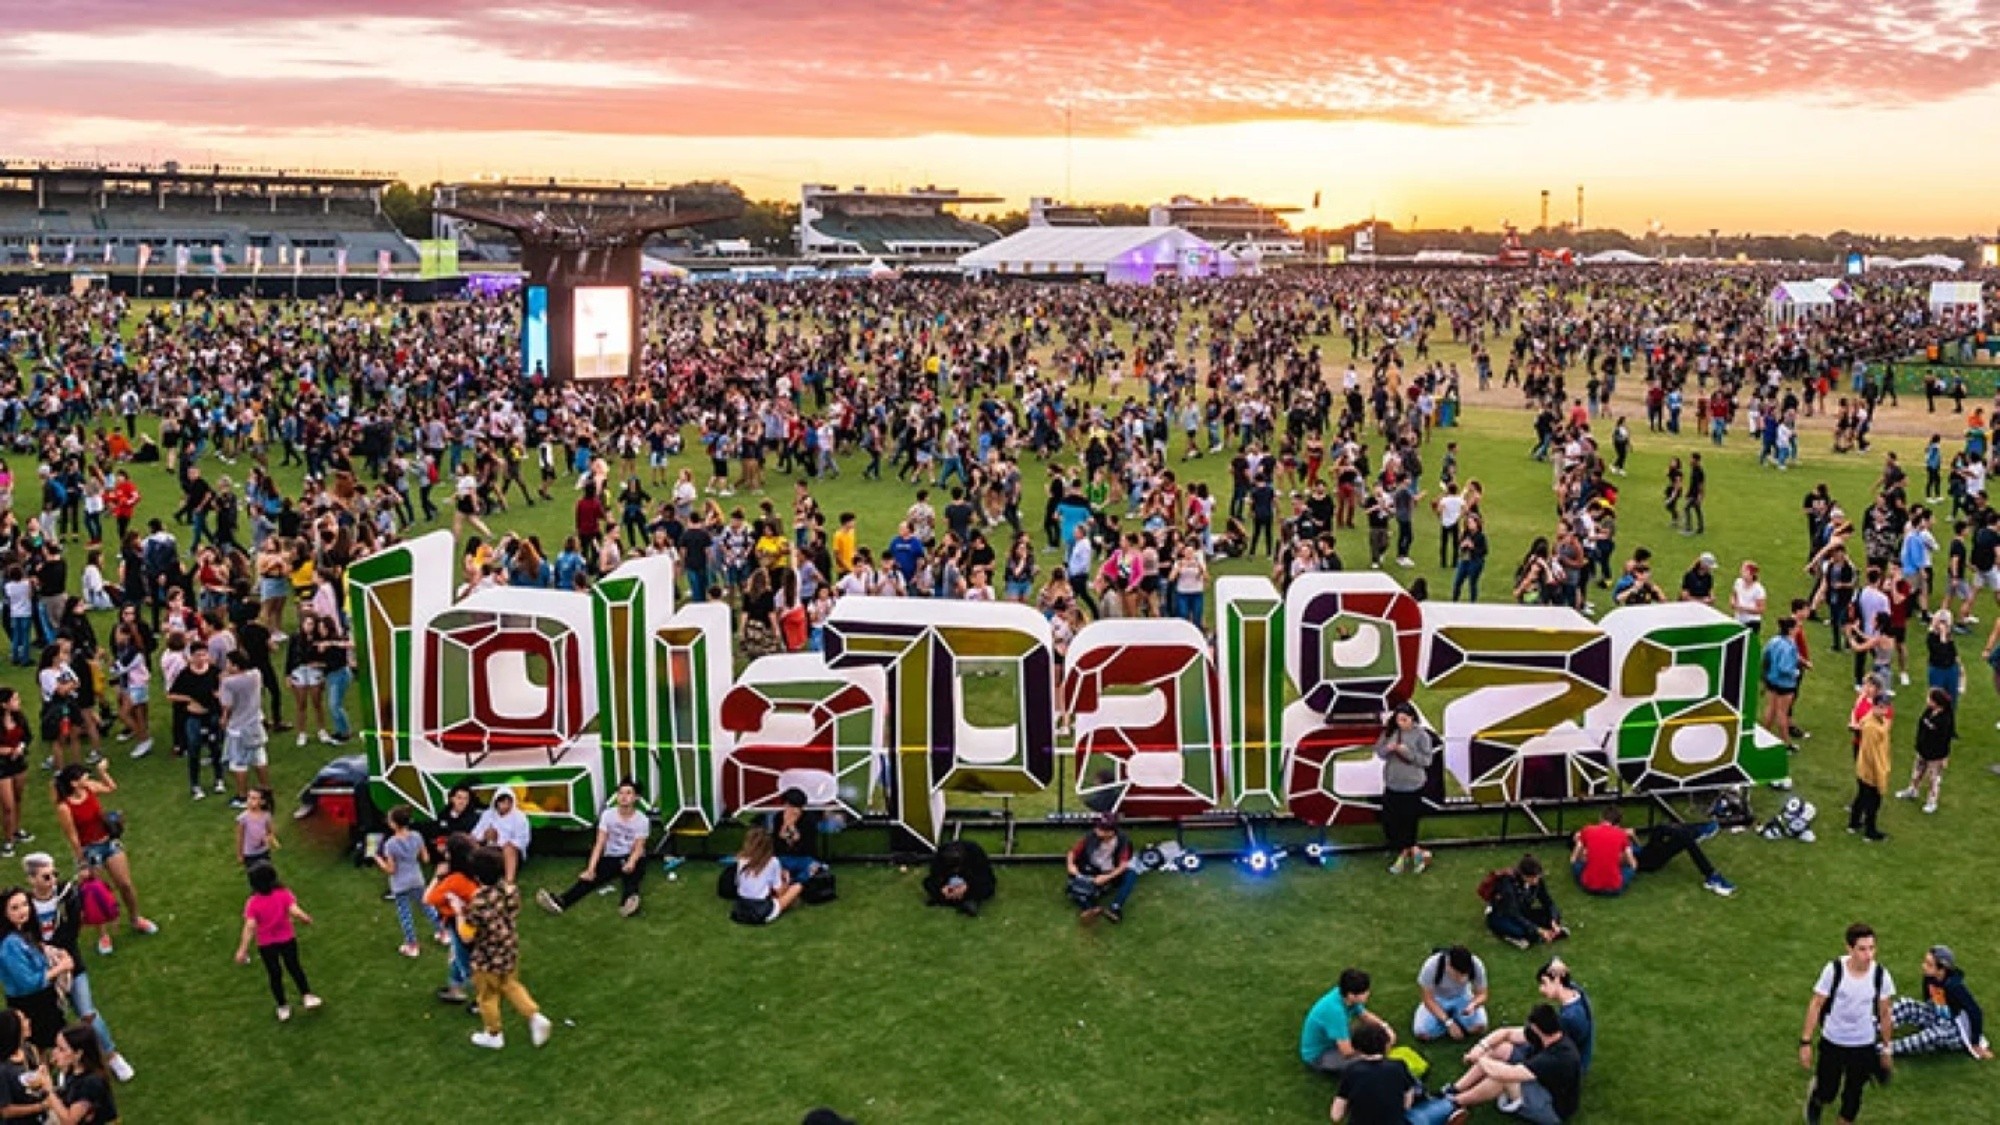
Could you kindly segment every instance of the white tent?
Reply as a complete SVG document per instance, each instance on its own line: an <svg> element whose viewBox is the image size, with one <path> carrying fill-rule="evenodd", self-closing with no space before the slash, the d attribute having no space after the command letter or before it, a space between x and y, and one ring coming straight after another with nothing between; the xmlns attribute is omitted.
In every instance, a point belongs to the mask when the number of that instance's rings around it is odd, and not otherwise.
<svg viewBox="0 0 2000 1125"><path fill-rule="evenodd" d="M1632 251L1623 249L1610 249L1601 252L1579 258L1578 263L1582 265L1627 265L1654 264L1656 260Z"/></svg>
<svg viewBox="0 0 2000 1125"><path fill-rule="evenodd" d="M1984 321L1983 285L1976 281L1936 281L1931 284L1928 302L1929 308L1934 316L1952 316L1969 314L1976 319Z"/></svg>
<svg viewBox="0 0 2000 1125"><path fill-rule="evenodd" d="M1852 298L1852 289L1846 280L1841 278L1816 278L1812 283L1823 288L1832 299L1837 302L1844 302Z"/></svg>
<svg viewBox="0 0 2000 1125"><path fill-rule="evenodd" d="M969 274L1064 278L1098 278L1116 284L1149 284L1160 278L1214 277L1218 271L1218 252L1212 244L1177 227L1030 227L958 258L958 266Z"/></svg>
<svg viewBox="0 0 2000 1125"><path fill-rule="evenodd" d="M1957 272L1963 269L1965 263L1960 259L1940 254L1932 254L1904 260L1898 264L1898 268L1927 269L1936 269L1951 272Z"/></svg>
<svg viewBox="0 0 2000 1125"><path fill-rule="evenodd" d="M1831 312L1835 306L1835 298L1822 283L1810 281L1788 281L1779 283L1773 290L1766 302L1767 316L1772 320L1791 321Z"/></svg>
<svg viewBox="0 0 2000 1125"><path fill-rule="evenodd" d="M877 257L869 262L866 268L868 278L874 280L893 280L899 276L898 271L887 265L881 258Z"/></svg>

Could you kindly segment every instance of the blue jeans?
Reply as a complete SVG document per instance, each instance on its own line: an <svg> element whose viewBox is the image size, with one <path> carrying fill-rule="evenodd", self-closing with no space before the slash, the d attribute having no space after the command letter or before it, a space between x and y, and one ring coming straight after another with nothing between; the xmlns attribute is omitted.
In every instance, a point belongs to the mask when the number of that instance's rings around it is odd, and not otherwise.
<svg viewBox="0 0 2000 1125"><path fill-rule="evenodd" d="M32 663L32 653L34 617L9 616L9 628L13 662L18 665L26 666Z"/></svg>
<svg viewBox="0 0 2000 1125"><path fill-rule="evenodd" d="M1469 1007L1473 997L1469 990L1454 999L1437 998L1438 1005L1445 1010L1448 1020L1468 1033L1484 1032L1488 1024L1485 1009ZM1414 1031L1418 1039L1438 1039L1448 1034L1446 1023L1434 1016L1428 1008L1420 1003L1414 1015Z"/></svg>
<svg viewBox="0 0 2000 1125"><path fill-rule="evenodd" d="M691 603L701 603L706 601L710 579L706 570L700 570L689 568L686 573Z"/></svg>
<svg viewBox="0 0 2000 1125"><path fill-rule="evenodd" d="M783 855L778 857L781 867L794 882L803 882L817 869L824 866L820 861L808 856Z"/></svg>
<svg viewBox="0 0 2000 1125"><path fill-rule="evenodd" d="M468 948L458 934L456 924L447 928L450 945L447 982L448 987L457 991L462 991L470 981L472 973Z"/></svg>
<svg viewBox="0 0 2000 1125"><path fill-rule="evenodd" d="M334 737L344 739L350 736L351 728L345 710L345 697L353 681L354 675L351 665L327 672L325 679L326 695L325 703Z"/></svg>
<svg viewBox="0 0 2000 1125"><path fill-rule="evenodd" d="M1581 861L1572 862L1572 872L1578 883L1578 887L1586 893L1602 897L1614 897L1621 894L1630 887L1635 872L1634 868L1621 866L1620 871L1621 882L1619 888L1613 891L1592 891L1582 887L1581 878L1585 864Z"/></svg>
<svg viewBox="0 0 2000 1125"><path fill-rule="evenodd" d="M87 972L80 972L73 975L70 996L71 1003L78 1016L91 1024L104 1054L108 1056L118 1053L114 1039L106 1021L95 1006Z"/></svg>
<svg viewBox="0 0 2000 1125"><path fill-rule="evenodd" d="M1479 580L1483 570L1484 560L1461 559L1455 572L1451 600L1458 601L1461 589L1469 584L1470 592L1470 600L1476 602L1479 595Z"/></svg>
<svg viewBox="0 0 2000 1125"><path fill-rule="evenodd" d="M1108 886L1099 888L1098 906L1121 911L1136 887L1138 876L1136 869L1128 866L1124 874ZM1104 897L1108 892L1111 901L1105 902Z"/></svg>
<svg viewBox="0 0 2000 1125"><path fill-rule="evenodd" d="M1205 609L1205 592L1186 593L1176 590L1174 594L1175 615L1193 624L1198 628L1201 626Z"/></svg>
<svg viewBox="0 0 2000 1125"><path fill-rule="evenodd" d="M1955 707L1958 701L1960 678L1960 670L1958 666L1947 668L1930 667L1928 671L1928 687L1941 689L1947 693Z"/></svg>

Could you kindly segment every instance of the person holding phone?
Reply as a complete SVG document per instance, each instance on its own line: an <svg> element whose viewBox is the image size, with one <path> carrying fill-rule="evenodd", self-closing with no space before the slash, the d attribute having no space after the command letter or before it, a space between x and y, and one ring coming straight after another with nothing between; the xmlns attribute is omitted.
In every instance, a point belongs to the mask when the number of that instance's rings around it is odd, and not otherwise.
<svg viewBox="0 0 2000 1125"><path fill-rule="evenodd" d="M1423 807L1423 794L1437 745L1419 723L1415 708L1405 701L1390 712L1373 751L1383 763L1383 786L1381 817L1386 842L1397 854L1390 867L1391 874L1424 873L1431 862L1431 853L1418 846L1418 830Z"/></svg>

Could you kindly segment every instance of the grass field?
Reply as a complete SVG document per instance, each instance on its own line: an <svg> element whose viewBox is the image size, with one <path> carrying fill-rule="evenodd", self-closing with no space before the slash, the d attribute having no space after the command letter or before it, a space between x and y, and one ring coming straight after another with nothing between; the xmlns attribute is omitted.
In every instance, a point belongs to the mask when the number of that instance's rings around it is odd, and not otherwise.
<svg viewBox="0 0 2000 1125"><path fill-rule="evenodd" d="M134 764L113 748L135 872L158 937L121 936L116 956L90 959L96 994L140 1077L119 1092L129 1121L378 1121L397 1117L789 1122L821 1102L868 1122L1322 1121L1332 1089L1296 1061L1301 1015L1347 964L1376 974L1375 1008L1407 1032L1419 960L1434 945L1465 940L1488 960L1498 1019L1519 1022L1530 1003L1537 956L1486 939L1472 889L1484 869L1512 860L1518 847L1450 851L1425 878L1391 878L1372 856L1253 882L1226 866L1143 881L1123 927L1078 928L1051 867L1006 868L1000 897L978 921L922 908L915 870L844 868L840 901L755 932L729 924L703 867L673 884L651 875L643 915L621 922L608 899L590 898L565 918L523 915L524 978L558 1025L553 1043L536 1053L511 1015L508 1051L489 1054L467 1044L475 1021L431 998L444 970L435 946L407 962L378 875L349 866L327 826L285 824L280 869L319 922L301 934L306 966L327 1007L276 1025L259 971L230 963L244 887L232 860L229 809L218 799L189 804L182 764L163 753ZM1591 1122L1773 1122L1795 1115L1802 1085L1793 1047L1810 982L1855 918L1875 924L1892 971L1911 985L1925 944L1951 943L1989 1003L1998 1003L2000 908L1979 887L2000 795L1991 774L1994 693L1976 681L1960 727L1967 732L1937 816L1894 801L1883 813L1888 844L1868 847L1839 829L1851 781L1842 722L1850 695L1845 666L1826 658L1823 630L1800 714L1815 734L1798 760L1799 791L1821 807L1821 841L1808 845L1724 836L1711 852L1742 893L1727 902L1704 893L1691 867L1673 867L1611 903L1558 892L1578 934L1563 952L1595 999L1600 1039L1581 1119ZM1726 574L1745 555L1763 560L1774 603L1804 591L1800 493L1823 478L1852 512L1865 503L1877 458L1830 458L1824 433L1808 432L1804 467L1785 475L1757 469L1746 445L1717 452L1690 433L1670 443L1640 431L1622 512L1619 549L1653 546L1664 585L1702 548L1716 552ZM1527 540L1550 526L1547 467L1528 461L1527 417L1512 410L1475 410L1456 438L1466 474L1484 481L1494 549L1486 597L1496 599ZM1904 1066L1894 1087L1871 1094L1868 1121L1977 1121L1977 1063L1948 1056ZM1666 457L1697 448L1710 463L1709 534L1696 541L1671 533L1654 499ZM852 470L815 490L827 511L858 510L867 543L885 542L911 490L861 481ZM279 739L272 745L281 806L329 755ZM494 523L559 540L569 525L568 505L515 510ZM528 867L523 887L566 884L578 862L544 857ZM164 472L143 468L144 516L164 511L174 489ZM43 845L56 838L45 790L32 789L29 822ZM1435 539L1420 522L1417 560L1435 560ZM1896 738L1898 772L1909 764L1908 718ZM1219 480L1224 461L1194 462L1199 479ZM1448 1050L1432 1049L1442 1075L1458 1073ZM1031 466L1025 494L1039 495L1042 470ZM0 681L24 688L28 677L8 668Z"/></svg>

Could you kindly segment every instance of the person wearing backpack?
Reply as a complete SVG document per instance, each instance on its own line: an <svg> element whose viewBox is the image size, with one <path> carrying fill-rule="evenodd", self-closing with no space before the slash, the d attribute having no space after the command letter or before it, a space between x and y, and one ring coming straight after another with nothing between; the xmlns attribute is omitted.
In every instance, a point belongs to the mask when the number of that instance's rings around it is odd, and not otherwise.
<svg viewBox="0 0 2000 1125"><path fill-rule="evenodd" d="M1489 1027L1485 1004L1489 993L1486 966L1464 945L1454 945L1447 949L1436 950L1423 964L1418 975L1421 997L1413 1018L1414 1035L1419 1042L1430 1042L1445 1038L1461 1040L1468 1034L1483 1033Z"/></svg>
<svg viewBox="0 0 2000 1125"><path fill-rule="evenodd" d="M1872 1077L1886 1083L1893 1070L1893 1022L1894 982L1878 958L1876 933L1864 922L1848 926L1844 938L1849 953L1824 965L1809 1001L1799 1045L1800 1066L1812 1073L1805 1110L1807 1125L1819 1125L1825 1107L1839 1098L1839 1122L1849 1125L1858 1117L1866 1084ZM1818 1035L1818 1058L1815 1066L1814 1037Z"/></svg>
<svg viewBox="0 0 2000 1125"><path fill-rule="evenodd" d="M1479 896L1486 905L1486 927L1496 936L1522 950L1538 943L1551 943L1569 936L1545 883L1543 866L1534 854L1525 854L1514 867L1493 871L1480 883Z"/></svg>

